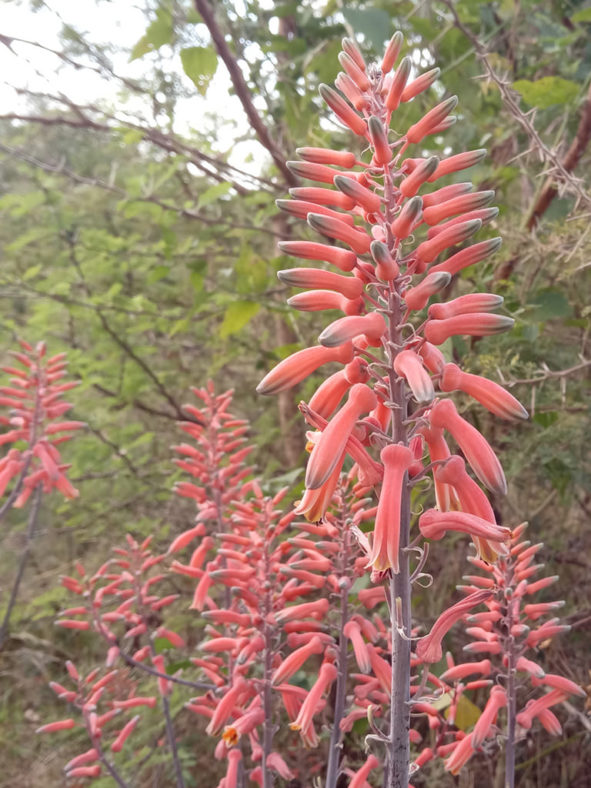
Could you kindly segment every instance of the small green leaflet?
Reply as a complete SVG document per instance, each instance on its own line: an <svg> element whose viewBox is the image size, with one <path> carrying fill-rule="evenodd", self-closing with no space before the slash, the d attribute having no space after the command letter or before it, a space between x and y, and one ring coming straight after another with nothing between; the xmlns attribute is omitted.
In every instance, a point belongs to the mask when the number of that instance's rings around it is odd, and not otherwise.
<svg viewBox="0 0 591 788"><path fill-rule="evenodd" d="M575 99L579 93L580 87L577 83L555 76L547 76L533 82L528 80L519 80L513 83L513 88L522 95L523 98L529 105L544 109L557 104L565 104L569 103Z"/></svg>
<svg viewBox="0 0 591 788"><path fill-rule="evenodd" d="M260 310L260 304L250 301L235 301L228 306L225 312L223 321L220 328L220 337L225 338L240 331Z"/></svg>
<svg viewBox="0 0 591 788"><path fill-rule="evenodd" d="M181 60L184 72L193 82L201 95L205 95L210 82L216 72L217 66L217 56L213 48L209 47L190 47L180 51Z"/></svg>

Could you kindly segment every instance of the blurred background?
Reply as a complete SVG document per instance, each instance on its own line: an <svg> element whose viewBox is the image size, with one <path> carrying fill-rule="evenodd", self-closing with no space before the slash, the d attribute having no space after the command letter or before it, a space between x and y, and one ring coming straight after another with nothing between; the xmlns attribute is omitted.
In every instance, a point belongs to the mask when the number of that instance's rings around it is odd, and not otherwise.
<svg viewBox="0 0 591 788"><path fill-rule="evenodd" d="M446 155L485 146L490 155L468 174L478 189L496 189L500 215L478 237L504 236L499 253L453 280L447 295L482 289L499 292L517 324L511 333L470 342L457 337L446 351L469 371L506 383L532 414L524 424L499 423L466 403L464 413L496 446L511 485L507 499L492 502L503 525L528 521L531 542L543 541L548 573L561 575L550 596L567 600L563 618L573 626L569 635L543 644L538 660L584 685L589 683L591 636L590 318L591 4L574 0L461 0L456 3L376 0L217 0L209 5L216 29L202 23L203 0L29 0L3 0L0 31L0 360L6 364L19 336L32 343L45 339L50 355L67 350L72 377L83 381L72 397L75 417L88 423L88 429L62 451L81 498L65 503L57 496L45 499L34 549L7 641L0 655L0 786L60 786L68 747L31 736L58 708L46 682L60 674L64 656L92 664L96 642L83 634L55 630L52 620L67 598L57 579L79 558L95 569L128 531L141 538L153 532L163 542L191 522L192 508L169 493L176 477L168 447L180 438L175 422L194 387L213 379L218 390L236 388L234 410L251 421L259 468L274 485L290 484L296 497L303 479L304 429L296 405L317 387L318 377L276 398L262 399L253 390L263 374L281 358L314 341L325 320L289 310L276 271L294 264L276 250L280 238L308 238L304 225L278 214L275 204L297 182L283 163L302 145L348 148L352 142L319 101L318 85L336 78L341 37L354 34L367 58L379 57L393 31L402 30L416 74L438 65L442 74L432 89L398 111L404 129L441 98L459 94L458 122L442 137L429 137L430 151ZM562 737L532 736L519 750L519 786L589 786L589 720L575 714L565 720ZM430 566L437 588L417 597L418 614L431 621L464 570L464 546L449 541L433 550ZM27 524L16 510L1 525L0 606L6 602ZM475 769L457 779L441 774L416 785L503 785L483 757ZM167 786L166 774L155 768L141 784ZM188 755L197 765L211 756L197 748Z"/></svg>

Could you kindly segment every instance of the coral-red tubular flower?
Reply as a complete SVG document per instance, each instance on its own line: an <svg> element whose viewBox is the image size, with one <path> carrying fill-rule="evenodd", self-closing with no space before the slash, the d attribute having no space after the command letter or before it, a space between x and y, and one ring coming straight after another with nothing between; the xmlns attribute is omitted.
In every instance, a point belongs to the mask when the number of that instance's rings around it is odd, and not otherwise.
<svg viewBox="0 0 591 788"><path fill-rule="evenodd" d="M471 734L463 738L459 743L457 743L451 755L445 763L445 769L455 775L457 775L461 769L465 765L475 752L475 750L472 744L472 739Z"/></svg>
<svg viewBox="0 0 591 788"><path fill-rule="evenodd" d="M488 293L472 293L459 297L448 302L433 304L429 307L428 316L434 319L445 319L468 313L477 312L487 312L494 311L502 306L504 300L502 296Z"/></svg>
<svg viewBox="0 0 591 788"><path fill-rule="evenodd" d="M354 352L351 342L334 348L329 348L322 346L306 348L293 354L282 361L267 374L259 384L256 389L258 393L268 395L275 394L292 387L303 380L311 374L319 367L327 363L336 361L345 364L353 360Z"/></svg>
<svg viewBox="0 0 591 788"><path fill-rule="evenodd" d="M290 654L279 666L275 671L272 678L272 684L275 685L283 683L293 676L312 655L318 654L322 653L324 647L320 638L314 637L308 644L304 645Z"/></svg>
<svg viewBox="0 0 591 788"><path fill-rule="evenodd" d="M238 677L234 683L219 701L211 720L205 731L210 735L218 735L221 731L225 723L232 713L234 707L247 688L246 682L242 677Z"/></svg>
<svg viewBox="0 0 591 788"><path fill-rule="evenodd" d="M406 472L414 460L413 454L409 448L399 444L386 446L382 449L380 457L384 467L384 477L378 507L373 535L372 550L368 564L376 571L384 571L391 568L394 573L399 573L399 555L402 490Z"/></svg>
<svg viewBox="0 0 591 788"><path fill-rule="evenodd" d="M437 130L439 126L443 123L449 114L457 106L458 100L457 96L453 96L438 105L427 113L416 123L409 128L405 136L409 143L418 143L426 136Z"/></svg>
<svg viewBox="0 0 591 788"><path fill-rule="evenodd" d="M422 514L419 520L419 528L426 539L439 540L450 530L468 534L475 537L499 543L507 541L511 535L510 529L494 524L475 515L464 512L441 512L434 509L429 509Z"/></svg>
<svg viewBox="0 0 591 788"><path fill-rule="evenodd" d="M489 699L481 715L476 724L472 733L472 743L475 748L479 748L487 736L490 728L495 723L499 710L507 705L507 698L505 689L499 686L493 686Z"/></svg>
<svg viewBox="0 0 591 788"><path fill-rule="evenodd" d="M446 175L460 171L471 167L477 164L485 158L487 153L486 149L479 149L477 150L464 152L452 156L442 160L434 174L431 176L430 181L434 181Z"/></svg>
<svg viewBox="0 0 591 788"><path fill-rule="evenodd" d="M336 150L324 148L306 147L296 148L296 154L306 161L320 164L342 166L340 167L351 168L355 165L356 157L353 152Z"/></svg>
<svg viewBox="0 0 591 788"><path fill-rule="evenodd" d="M314 213L309 213L307 217L307 223L316 231L330 238L344 242L357 254L364 254L368 252L371 244L371 237L366 232L355 229L339 219Z"/></svg>
<svg viewBox="0 0 591 788"><path fill-rule="evenodd" d="M318 679L309 691L307 695L296 719L289 727L293 730L302 731L303 735L312 723L313 717L317 710L323 694L337 678L337 669L334 664L325 661L320 668Z"/></svg>
<svg viewBox="0 0 591 788"><path fill-rule="evenodd" d="M479 230L482 225L482 221L478 219L475 219L455 224L437 234L434 238L422 242L416 249L416 255L418 259L426 263L432 262L441 252L450 247L466 240Z"/></svg>
<svg viewBox="0 0 591 788"><path fill-rule="evenodd" d="M374 192L361 185L356 179L343 175L336 175L334 179L334 185L344 194L351 198L355 204L359 205L369 213L376 213L380 211L382 204L381 198Z"/></svg>
<svg viewBox="0 0 591 788"><path fill-rule="evenodd" d="M415 96L429 88L436 80L440 74L440 69L437 67L422 74L411 82L407 84L402 93L401 102L407 102L413 99Z"/></svg>
<svg viewBox="0 0 591 788"><path fill-rule="evenodd" d="M492 492L499 495L506 495L507 489L505 477L500 463L486 439L471 425L459 415L453 403L449 400L441 400L431 410L429 416L430 423L435 427L443 428L449 431L463 452L469 464L480 481Z"/></svg>
<svg viewBox="0 0 591 788"><path fill-rule="evenodd" d="M474 244L456 253L444 261L429 269L432 273L438 271L446 271L453 275L466 268L476 263L481 261L497 250L501 245L502 239L498 237Z"/></svg>
<svg viewBox="0 0 591 788"><path fill-rule="evenodd" d="M441 643L442 639L452 626L474 607L492 598L493 592L488 590L480 590L471 594L464 599L448 608L438 617L429 634L419 640L416 647L416 655L422 662L429 663L439 662L442 657L442 648Z"/></svg>
<svg viewBox="0 0 591 788"><path fill-rule="evenodd" d="M351 620L344 626L344 635L352 642L355 658L358 666L361 671L366 674L370 672L371 668L371 662L366 642L363 638L359 624L355 620Z"/></svg>
<svg viewBox="0 0 591 788"><path fill-rule="evenodd" d="M363 283L357 277L348 277L320 269L304 268L294 268L283 270L278 272L277 276L283 283L293 287L312 288L331 290L339 293L349 299L359 298L363 291Z"/></svg>
<svg viewBox="0 0 591 788"><path fill-rule="evenodd" d="M362 316L346 316L335 321L325 328L319 336L319 342L326 347L337 347L362 334L372 343L379 341L386 330L386 321L379 312L371 312Z"/></svg>
<svg viewBox="0 0 591 788"><path fill-rule="evenodd" d="M439 160L436 155L422 161L400 184L400 191L403 196L408 198L415 196L422 184L426 182L432 173L436 170Z"/></svg>
<svg viewBox="0 0 591 788"><path fill-rule="evenodd" d="M446 272L429 273L419 284L405 291L404 297L407 307L412 310L420 310L426 305L430 297L441 290L448 285L451 280L451 275Z"/></svg>
<svg viewBox="0 0 591 788"><path fill-rule="evenodd" d="M434 395L434 390L431 378L423 365L421 357L412 350L404 350L396 355L394 362L394 369L397 374L406 380L411 390L416 401L420 403L432 402Z"/></svg>
<svg viewBox="0 0 591 788"><path fill-rule="evenodd" d="M281 242L277 245L281 251L286 254L304 259L310 259L327 262L337 266L341 271L349 272L353 270L356 264L357 256L353 251L315 242L303 241L290 241L288 242ZM316 191L326 191L330 194L338 195L340 193L327 190L318 190Z"/></svg>
<svg viewBox="0 0 591 788"><path fill-rule="evenodd" d="M494 199L495 192L491 190L475 192L459 196L438 205L425 209L423 216L424 222L430 226L436 225L440 222L453 216L485 207Z"/></svg>
<svg viewBox="0 0 591 788"><path fill-rule="evenodd" d="M333 418L322 433L309 458L306 473L306 489L316 489L321 487L331 474L342 455L355 424L362 414L370 411L377 405L377 399L373 391L364 384L358 383L351 388L348 401Z"/></svg>
<svg viewBox="0 0 591 788"><path fill-rule="evenodd" d="M442 428L428 427L424 425L419 428L420 434L424 437L428 450L431 462L435 462L439 460L444 460L450 457L450 451L444 437ZM434 480L435 495L437 506L440 511L449 511L456 508L457 496L452 487L439 481L436 474Z"/></svg>
<svg viewBox="0 0 591 788"><path fill-rule="evenodd" d="M472 514L492 523L496 523L496 519L491 505L486 495L472 478L466 472L464 459L454 455L443 465L436 468L434 474L436 481L452 486L459 500L460 507L463 512ZM485 540L475 537L475 542L480 555L490 562L495 560L497 553L494 546L488 544Z"/></svg>
<svg viewBox="0 0 591 788"><path fill-rule="evenodd" d="M386 107L391 111L396 110L400 103L402 94L407 82L411 67L411 59L405 56L401 61L391 81L385 101Z"/></svg>
<svg viewBox="0 0 591 788"><path fill-rule="evenodd" d="M365 120L359 116L347 102L334 90L327 85L321 84L319 87L319 92L322 98L340 120L358 136L365 136L367 130Z"/></svg>
<svg viewBox="0 0 591 788"><path fill-rule="evenodd" d="M441 391L450 392L456 390L460 390L475 399L491 412L501 418L511 420L528 418L528 412L514 396L497 383L481 376L463 372L457 365L451 363L445 365L440 382Z"/></svg>
<svg viewBox="0 0 591 788"><path fill-rule="evenodd" d="M435 320L429 319L425 325L424 332L425 338L433 344L440 345L452 336L458 335L481 336L493 335L511 329L514 324L514 320L508 316L485 313L468 313L443 320Z"/></svg>
<svg viewBox="0 0 591 788"><path fill-rule="evenodd" d="M348 785L349 788L364 788L367 784L367 778L370 772L381 764L375 755L370 754L367 760L363 766L353 774L351 780Z"/></svg>
<svg viewBox="0 0 591 788"><path fill-rule="evenodd" d="M286 302L292 307L304 311L340 310L349 315L356 315L360 314L363 308L363 299L349 299L333 291L327 290L311 290L291 296Z"/></svg>
<svg viewBox="0 0 591 788"><path fill-rule="evenodd" d="M407 201L397 217L392 223L391 228L395 237L403 239L408 237L421 218L422 214L422 197L415 196Z"/></svg>
<svg viewBox="0 0 591 788"><path fill-rule="evenodd" d="M403 35L400 31L396 31L391 38L386 47L381 64L382 73L385 75L389 73L393 67L401 50L404 39Z"/></svg>

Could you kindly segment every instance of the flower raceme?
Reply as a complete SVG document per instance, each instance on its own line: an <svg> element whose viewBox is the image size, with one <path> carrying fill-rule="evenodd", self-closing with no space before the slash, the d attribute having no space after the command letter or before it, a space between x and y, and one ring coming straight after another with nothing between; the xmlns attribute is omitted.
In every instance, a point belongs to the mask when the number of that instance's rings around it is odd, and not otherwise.
<svg viewBox="0 0 591 788"><path fill-rule="evenodd" d="M528 655L538 644L570 629L553 618L544 623L539 620L562 606L563 602L530 602L533 595L550 584L556 578L533 579L543 566L531 564L543 547L541 543L533 545L524 539L525 523L512 530L507 545L509 550L493 564L474 558L470 560L481 573L466 577L467 584L458 588L468 596L459 604L467 605L462 617L466 633L472 640L463 648L467 655L487 655L483 659L455 664L448 653L448 668L439 678L456 693L490 686L490 694L482 712L472 731L451 745L436 746L436 753L447 758L445 768L455 774L481 749L486 740L490 749L501 724L498 718L503 713L507 732L511 730L510 717L517 726L517 742L538 722L550 735L560 735L562 726L551 708L559 706L571 696L583 697L585 693L577 683L569 678L548 671ZM431 643L439 637L436 624L431 634L419 641L417 653L429 657L441 657L440 652ZM487 610L473 613L468 607L478 594ZM507 746L516 746L516 742L508 741ZM476 675L476 681L465 681Z"/></svg>
<svg viewBox="0 0 591 788"><path fill-rule="evenodd" d="M347 38L340 62L345 69L336 82L337 89L321 85L320 95L339 119L359 140L358 148L370 151L366 158L351 151L304 147L297 150L301 160L287 163L293 173L316 184L291 189L292 201L279 200L278 207L296 218L306 218L308 227L337 243L331 245L309 241L281 242L281 252L336 267L339 273L319 267L285 269L278 274L283 284L305 290L289 298L289 303L299 309L317 311L337 309L345 314L321 331L318 346L301 350L279 363L258 385L259 394L274 394L294 386L329 362L336 362L348 369L354 360L370 366L375 360L370 348L381 348L390 373L385 380L372 373L349 388L346 371L333 373L308 403L311 411L329 420L309 459L304 500L331 480L351 449L345 438L355 434L368 449L375 426L387 435L394 427L392 404L407 390L416 410L434 401L438 392L464 391L497 415L512 418L526 415L519 403L498 384L463 372L443 359L432 365L437 345L456 335L484 336L509 329L513 319L495 313L503 299L489 293L461 296L446 304L431 303L459 270L483 260L498 247L499 238L467 246L438 261L447 250L465 244L493 215L487 207L494 196L492 191L473 191L470 183L439 185L439 179L479 163L485 155L482 150L440 157L411 158L411 148L451 124L456 97L444 100L397 137L390 129L390 119L397 108L429 88L438 72L433 70L409 83L410 61L406 57L394 69L401 40L399 34L384 63L393 65L384 71L368 68L356 45ZM483 437L455 411L451 402L440 399L426 416L432 426L446 429L466 455L479 480L500 495L507 491L501 466ZM372 389L377 401L364 411L340 404L347 390ZM325 512L331 496L316 494L308 515L319 519ZM354 425L370 410L368 425L380 409L378 423L359 434ZM406 444L421 425L417 422L393 440ZM417 328L402 334L402 322L412 320ZM395 565L391 557L385 569Z"/></svg>
<svg viewBox="0 0 591 788"><path fill-rule="evenodd" d="M16 479L14 490L14 506L18 508L24 505L39 484L45 494L55 488L67 498L75 498L79 494L65 475L69 466L61 462L58 446L72 438L72 433L86 426L83 422L63 419L64 415L73 407L71 403L62 400L62 395L79 385L78 381L62 382L66 374L67 365L66 356L62 353L46 359L46 346L42 341L35 348L21 340L21 351L12 353L16 366L6 366L1 369L11 376L8 386L0 386L0 405L10 408L10 417L0 417L0 422L10 428L0 436L0 444L6 445L23 442L28 444L26 449L11 448L0 462L0 496L4 493L12 481Z"/></svg>

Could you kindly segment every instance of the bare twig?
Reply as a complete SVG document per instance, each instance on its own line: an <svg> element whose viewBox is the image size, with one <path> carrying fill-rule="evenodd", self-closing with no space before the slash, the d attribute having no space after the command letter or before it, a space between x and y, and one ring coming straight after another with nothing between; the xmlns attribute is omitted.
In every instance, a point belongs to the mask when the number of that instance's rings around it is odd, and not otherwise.
<svg viewBox="0 0 591 788"><path fill-rule="evenodd" d="M549 379L561 379L591 367L591 360L584 360L583 362L566 369L560 370L550 370L545 364L543 370L535 376L530 378L511 380L506 382L507 387L511 387L515 385L536 384Z"/></svg>
<svg viewBox="0 0 591 788"><path fill-rule="evenodd" d="M2 649L7 635L13 609L16 603L20 586L31 551L37 525L37 521L41 503L43 487L39 484L36 489L28 520L25 546L22 552L15 580L13 585L8 603L0 629L0 650Z"/></svg>
<svg viewBox="0 0 591 788"><path fill-rule="evenodd" d="M297 185L297 180L285 164L285 157L272 138L255 107L250 92L238 63L231 51L220 28L217 23L212 8L207 0L194 0L195 7L202 17L204 22L208 28L215 47L227 68L235 90L251 125L261 143L267 150L289 186Z"/></svg>

